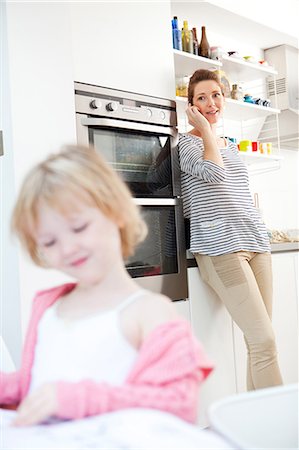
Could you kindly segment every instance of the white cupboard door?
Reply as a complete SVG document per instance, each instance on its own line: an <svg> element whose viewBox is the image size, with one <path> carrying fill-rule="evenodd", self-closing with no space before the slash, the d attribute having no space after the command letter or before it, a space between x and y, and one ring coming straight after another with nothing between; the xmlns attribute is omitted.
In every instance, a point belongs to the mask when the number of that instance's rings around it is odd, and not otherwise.
<svg viewBox="0 0 299 450"><path fill-rule="evenodd" d="M187 300L180 300L182 301L177 301L173 302L174 305L179 315L190 322L191 321L190 308L189 301Z"/></svg>
<svg viewBox="0 0 299 450"><path fill-rule="evenodd" d="M199 271L196 267L188 269L188 277L189 297L191 316L191 321L194 333L203 345L205 351L214 364L214 369L202 386L200 390L199 407L199 417L198 424L203 427L208 425L207 416L207 409L213 402L228 395L236 393L234 359L232 329L232 321L230 316L218 297L200 277Z"/></svg>

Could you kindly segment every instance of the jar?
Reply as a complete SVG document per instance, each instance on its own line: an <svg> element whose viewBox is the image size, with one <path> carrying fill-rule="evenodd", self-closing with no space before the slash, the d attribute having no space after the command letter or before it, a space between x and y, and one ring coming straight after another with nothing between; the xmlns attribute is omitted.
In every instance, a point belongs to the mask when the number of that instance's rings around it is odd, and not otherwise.
<svg viewBox="0 0 299 450"><path fill-rule="evenodd" d="M242 99L243 101L243 92L241 86L237 85L238 84L233 84L232 86L231 97L232 99L241 101Z"/></svg>
<svg viewBox="0 0 299 450"><path fill-rule="evenodd" d="M188 76L185 76L178 78L176 84L176 94L177 96L186 97L188 96L188 92L189 78Z"/></svg>
<svg viewBox="0 0 299 450"><path fill-rule="evenodd" d="M210 48L210 58L214 60L220 60L224 53L225 53L222 47L218 46L214 46Z"/></svg>

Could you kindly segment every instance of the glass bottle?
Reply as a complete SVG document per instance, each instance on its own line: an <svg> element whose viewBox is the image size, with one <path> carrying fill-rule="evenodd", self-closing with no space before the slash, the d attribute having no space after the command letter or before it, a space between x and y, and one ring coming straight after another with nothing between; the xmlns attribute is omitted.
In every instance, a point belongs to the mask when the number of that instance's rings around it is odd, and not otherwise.
<svg viewBox="0 0 299 450"><path fill-rule="evenodd" d="M173 44L173 48L181 51L182 49L182 38L181 31L178 27L178 20L177 16L174 16L172 20L172 34Z"/></svg>
<svg viewBox="0 0 299 450"><path fill-rule="evenodd" d="M204 57L209 58L210 56L210 46L207 39L206 35L206 31L205 26L201 26L202 30L201 40L199 46L199 55Z"/></svg>
<svg viewBox="0 0 299 450"><path fill-rule="evenodd" d="M193 53L193 36L192 31L188 29L188 21L186 20L183 21L182 38L182 47L183 51L191 53Z"/></svg>
<svg viewBox="0 0 299 450"><path fill-rule="evenodd" d="M197 32L195 27L192 28L193 38L193 53L196 55L198 55L198 50L199 44L198 46Z"/></svg>

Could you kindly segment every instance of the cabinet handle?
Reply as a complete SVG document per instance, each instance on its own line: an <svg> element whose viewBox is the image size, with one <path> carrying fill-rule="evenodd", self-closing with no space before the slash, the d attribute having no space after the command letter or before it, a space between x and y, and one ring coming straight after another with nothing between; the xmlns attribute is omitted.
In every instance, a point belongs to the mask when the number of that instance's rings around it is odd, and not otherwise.
<svg viewBox="0 0 299 450"><path fill-rule="evenodd" d="M3 136L3 132L4 131L0 130L0 156L3 156L4 155L4 151Z"/></svg>

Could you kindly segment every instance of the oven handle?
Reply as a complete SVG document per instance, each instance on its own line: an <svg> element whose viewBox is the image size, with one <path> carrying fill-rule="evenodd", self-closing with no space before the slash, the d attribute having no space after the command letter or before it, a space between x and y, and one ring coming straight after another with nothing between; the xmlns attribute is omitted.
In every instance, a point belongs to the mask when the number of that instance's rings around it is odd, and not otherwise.
<svg viewBox="0 0 299 450"><path fill-rule="evenodd" d="M177 205L179 201L178 198L173 199L169 198L133 198L133 200L136 205L143 206L173 206Z"/></svg>
<svg viewBox="0 0 299 450"><path fill-rule="evenodd" d="M107 127L116 128L126 129L140 131L153 132L161 134L161 133L173 136L177 136L177 131L171 127L165 126L154 125L141 123L130 122L119 120L103 118L82 118L81 121L82 125L89 126L103 126Z"/></svg>

